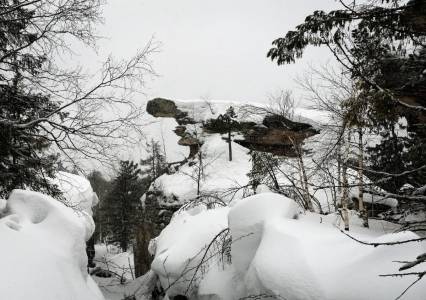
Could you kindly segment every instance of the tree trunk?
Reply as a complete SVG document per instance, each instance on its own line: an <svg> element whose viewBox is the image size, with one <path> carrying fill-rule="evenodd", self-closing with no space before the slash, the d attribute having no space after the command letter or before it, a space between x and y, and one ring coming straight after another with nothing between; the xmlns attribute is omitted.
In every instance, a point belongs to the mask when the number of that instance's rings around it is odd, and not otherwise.
<svg viewBox="0 0 426 300"><path fill-rule="evenodd" d="M303 158L301 154L301 149L299 148L298 152L298 156L299 164L302 176L303 181L302 181L305 198L306 205L309 211L313 212L314 211L312 203L309 192L307 174L306 176L306 171L304 165Z"/></svg>
<svg viewBox="0 0 426 300"><path fill-rule="evenodd" d="M339 140L337 144L337 195L341 200L342 196L342 159L341 150L342 152L341 145L341 141ZM337 206L335 206L336 211L337 210Z"/></svg>
<svg viewBox="0 0 426 300"><path fill-rule="evenodd" d="M358 195L359 203L359 210L361 217L363 221L363 226L368 228L369 227L368 220L368 216L367 209L364 205L363 196L364 191L363 188L364 183L363 178L363 169L364 165L363 160L364 160L363 139L363 135L362 128L358 126L358 141L359 155L358 159L359 163L358 175L359 179L359 197Z"/></svg>
<svg viewBox="0 0 426 300"><path fill-rule="evenodd" d="M309 192L309 188L308 181L302 155L302 149L301 145L296 143L293 139L289 138L292 143L294 148L295 148L298 161L299 170L299 174L301 178L301 184L304 198L305 206L306 209L312 212L314 211L311 199Z"/></svg>
<svg viewBox="0 0 426 300"><path fill-rule="evenodd" d="M200 150L198 154L199 158L199 162L197 178L197 196L201 195L200 194L200 184L202 177L202 171L203 166L202 157L202 153Z"/></svg>
<svg viewBox="0 0 426 300"><path fill-rule="evenodd" d="M231 138L231 130L229 130L228 133L228 140L229 156L229 161L232 161L232 148L231 141L232 143Z"/></svg>
<svg viewBox="0 0 426 300"><path fill-rule="evenodd" d="M342 168L343 186L343 192L341 200L342 206L342 217L344 222L345 230L349 232L349 214L348 210L349 194L348 180L347 171L347 166L349 158L349 151L350 137L350 133L348 130L348 139L345 144L345 148L344 159Z"/></svg>

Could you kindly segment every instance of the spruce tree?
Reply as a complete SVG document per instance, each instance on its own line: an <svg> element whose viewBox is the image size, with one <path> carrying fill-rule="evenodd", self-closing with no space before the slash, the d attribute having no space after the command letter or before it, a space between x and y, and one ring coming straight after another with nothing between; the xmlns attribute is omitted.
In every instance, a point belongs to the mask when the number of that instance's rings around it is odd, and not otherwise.
<svg viewBox="0 0 426 300"><path fill-rule="evenodd" d="M151 182L166 172L167 166L165 155L163 152L159 143L153 140L152 140L146 144L146 148L148 152L148 156L140 161L140 164L145 168L143 173L147 173L149 177Z"/></svg>
<svg viewBox="0 0 426 300"><path fill-rule="evenodd" d="M54 196L60 196L60 192L56 185L52 184L48 179L53 177L56 170L56 164L57 156L53 153L46 152L52 143L46 135L41 132L40 128L36 127L25 127L13 126L14 123L22 124L29 123L33 120L47 115L57 108L56 104L50 100L48 96L28 91L23 87L20 72L17 70L15 76L10 84L4 84L0 85L0 118L9 122L0 123L0 196L5 197L14 189L18 188L25 189L27 188Z"/></svg>
<svg viewBox="0 0 426 300"><path fill-rule="evenodd" d="M119 243L120 248L126 252L135 236L135 233L141 219L141 203L140 199L143 192L143 187L140 186L139 177L140 172L141 172L136 163L129 161L120 161L120 168L117 176L112 183L112 187L105 200L105 203L102 208L105 221L109 234L109 242Z"/></svg>
<svg viewBox="0 0 426 300"><path fill-rule="evenodd" d="M232 106L230 106L226 111L226 112L223 116L223 120L225 121L227 130L228 138L227 137L228 147L229 157L229 161L232 161L232 137L231 133L233 129L235 123L236 123L235 119L237 116Z"/></svg>
<svg viewBox="0 0 426 300"><path fill-rule="evenodd" d="M34 52L20 52L19 49L24 48L33 43L38 37L30 31L32 17L34 12L9 1L0 1L0 4L6 8L14 8L2 13L0 23L0 119L0 197L6 197L15 188L27 188L54 196L60 196L59 188L49 182L48 178L53 177L56 167L56 155L46 152L51 143L43 127L27 126L36 120L48 116L58 108L58 103L51 100L50 96L39 92L27 79L37 76L45 62L45 57ZM59 118L63 118L64 114L58 114Z"/></svg>

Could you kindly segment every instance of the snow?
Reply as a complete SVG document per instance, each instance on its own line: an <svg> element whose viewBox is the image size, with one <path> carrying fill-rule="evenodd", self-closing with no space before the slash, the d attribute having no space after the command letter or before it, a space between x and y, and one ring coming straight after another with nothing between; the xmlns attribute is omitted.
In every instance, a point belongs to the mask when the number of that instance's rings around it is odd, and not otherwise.
<svg viewBox="0 0 426 300"><path fill-rule="evenodd" d="M146 124L143 126L142 131L144 135L144 142L150 142L153 140L159 143L161 148L165 153L166 161L170 163L184 160L189 155L189 147L178 145L179 137L172 131L179 125L174 118L156 118L146 113L143 117ZM147 156L147 151L144 147L144 143L143 142L139 151L135 151L133 159L137 161Z"/></svg>
<svg viewBox="0 0 426 300"><path fill-rule="evenodd" d="M189 147L178 145L179 137L172 131L179 125L174 118L154 117L147 113L142 116L144 125L142 130L144 137L139 147L135 147L129 158L138 161L148 155L147 151L144 146L146 142L153 140L159 143L166 155L166 161L170 163L181 161L187 157L189 153ZM178 109L182 111L187 112L189 117L194 119L199 124L194 127L199 128L201 123L212 118L217 118L220 114L224 114L229 107L233 106L237 112L237 121L245 121L256 122L261 124L264 116L260 115L247 114L239 113L239 109L246 104L239 102L224 100L216 100L208 101L200 99L184 100L174 100ZM306 122L316 127L326 122L328 117L325 113L319 112L311 109L299 107L295 109L294 117L295 121ZM253 106L264 107L266 104L258 103L251 103ZM191 127L189 124L186 129L191 132Z"/></svg>
<svg viewBox="0 0 426 300"><path fill-rule="evenodd" d="M249 160L248 150L232 141L233 160L229 162L228 155L228 143L223 139L219 133L205 136L201 150L206 156L203 160L205 175L201 181L200 189L202 193L225 193L230 189L246 185L248 181L247 173L251 170L251 164ZM197 165L184 164L175 174L165 174L159 177L151 187L151 189L161 190L166 197L171 203L176 204L176 198L182 203L197 198L197 182L193 178L197 172ZM229 201L231 197L236 195L231 193L225 200ZM241 195L241 190L237 194ZM193 162L197 163L197 159Z"/></svg>
<svg viewBox="0 0 426 300"><path fill-rule="evenodd" d="M92 216L92 207L99 203L96 193L94 193L89 181L85 178L81 176L65 172L60 171L56 173L56 177L51 181L58 186L59 190L63 193L63 197L65 198L65 205L86 213Z"/></svg>
<svg viewBox="0 0 426 300"><path fill-rule="evenodd" d="M240 201L233 206L228 216L228 225L232 234L233 244L231 253L233 258L233 264L238 271L242 274L246 273L250 263L255 255L257 246L259 245L263 230L264 222L268 217L297 218L300 209L294 201L284 196L272 193L263 193L246 198Z"/></svg>
<svg viewBox="0 0 426 300"><path fill-rule="evenodd" d="M211 209L201 206L178 212L157 238L151 241L148 251L155 255L152 267L169 297L187 294L196 299L237 299L257 295L271 296L282 299L326 299L334 300L395 299L416 279L412 277L395 278L378 276L382 274L398 273L400 265L394 261L409 261L426 251L425 242L375 247L360 244L341 233L341 217L336 213L325 215L306 213L291 199L274 193L265 185L260 185L254 196L244 198L245 191L241 188L249 183L247 175L252 167L247 149L233 142L233 162L228 161L228 145L220 134L208 134L200 131L199 124L194 126L189 125L187 130L197 131L198 136L204 143L201 149L206 164L200 186L201 194L215 193L228 204L224 207ZM313 151L303 157L310 183L310 191L319 201L324 211L333 212L332 188L327 188L330 184L316 164L329 149L334 134L324 130L321 134L307 139L304 147ZM196 158L183 165L174 174L164 174L149 188L162 191L165 197L160 204L182 204L197 198L197 184L193 177L197 171ZM399 241L417 237L414 232L396 232L399 225L377 220L369 220L370 229L363 228L362 221L355 211L350 211L350 235L365 242L379 242ZM238 110L238 103L226 101L213 101L208 103L201 101L175 101L179 109L188 112L189 116L200 122L219 115L232 105ZM297 108L295 114L295 120L318 126L328 122L329 116L306 108ZM415 286L405 295L404 299L426 299L426 284L424 279ZM377 197L364 192L365 201L384 204L392 208L398 207L397 199ZM281 166L285 173L298 177L297 160L286 158ZM226 238L221 237L214 245L216 252L208 248L213 238L228 228ZM349 185L357 185L357 172L349 169ZM279 184L291 186L291 182L282 174L277 174ZM365 135L365 142L373 146L379 137ZM336 177L338 168L330 163L327 167L331 175ZM233 263L224 263L225 251L229 248ZM350 197L357 197L358 191L356 187L350 189ZM232 236L232 245L216 243L227 241ZM175 124L170 123L170 132L174 129ZM207 262L203 258L204 254L208 257ZM241 115L239 120L247 120ZM222 255L214 255L218 250ZM422 270L417 267L412 272Z"/></svg>
<svg viewBox="0 0 426 300"><path fill-rule="evenodd" d="M220 208L213 210L204 210L198 214L194 214L190 212L182 211L173 218L170 223L161 233L157 240L154 259L151 268L159 277L163 287L169 287L167 293L169 296L178 295L182 295L186 293L187 286L196 271L196 267L200 262L206 249L208 243L221 231L227 227L227 218L228 208Z"/></svg>
<svg viewBox="0 0 426 300"><path fill-rule="evenodd" d="M371 194L371 193L364 192L363 195L363 201L368 203L375 204L380 204L388 206L392 208L396 208L398 205L398 200L394 198L387 198ZM349 198L353 197L358 198L359 192L359 187L355 187L350 189L349 194Z"/></svg>
<svg viewBox="0 0 426 300"><path fill-rule="evenodd" d="M152 289L156 282L156 275L151 271L135 279L134 278L133 254L131 251L123 252L118 247L113 245L97 244L95 246L96 254L94 260L96 263L96 267L105 270L112 271L112 276L107 278L94 275L92 276L93 280L97 283L100 289L107 300L123 300L128 296L135 295L138 300L146 299L150 299Z"/></svg>
<svg viewBox="0 0 426 300"><path fill-rule="evenodd" d="M86 217L52 198L36 192L21 190L14 190L8 199L6 209L7 215L0 219L0 234L4 247L0 247L0 263L1 267L0 276L2 298L11 300L32 299L36 300L77 299L86 300L103 299L102 294L86 271L87 259L85 248L85 240L91 229Z"/></svg>
<svg viewBox="0 0 426 300"><path fill-rule="evenodd" d="M237 115L236 119L239 121L248 121L262 123L264 115L260 114L260 115L247 114L238 111L248 104L244 103L227 100L214 100L208 101L199 99L185 100L179 100L181 99L174 101L178 109L187 112L189 117L191 117L198 122L205 121L212 118L217 118L220 114L224 114L229 107L233 106ZM314 126L325 123L330 119L327 113L312 109L300 107L295 107L294 112L294 121L305 122ZM255 102L251 102L250 105L256 107L264 108L266 103Z"/></svg>
<svg viewBox="0 0 426 300"><path fill-rule="evenodd" d="M361 244L346 236L340 231L339 216L335 214L321 215L314 213L301 213L297 204L292 200L281 195L265 192L238 201L234 201L227 207L205 210L198 210L194 215L189 212L182 212L176 215L156 240L155 258L151 269L159 275L162 284L169 296L186 293L188 283L194 274L194 266L200 264L202 255L214 236L228 226L232 237L231 251L232 263L223 265L218 262L220 258L214 256L210 262L202 265L203 272L195 274L197 285L192 286L191 293L200 299L238 299L255 295L264 295L281 299L337 299L342 300L395 299L417 278L413 277L382 277L378 275L397 273L400 265L397 261L411 261L417 256L426 251L426 242L408 243L399 245L374 247ZM419 237L414 232L395 232L397 225L382 221L370 220L370 228L363 228L361 219L351 212L350 235L359 240L369 242L389 242L402 241ZM426 280L421 280L404 295L404 299L415 300L426 298ZM421 267L417 266L409 271L422 271Z"/></svg>
<svg viewBox="0 0 426 300"><path fill-rule="evenodd" d="M91 207L98 202L88 180L76 175L60 172L54 182L62 189L64 198L63 203L46 195L32 191L22 190L14 190L7 201L2 201L0 207L0 217L6 215L0 219L0 234L4 247L0 247L0 266L1 298L11 300L55 300L59 299L102 300L103 296L96 284L87 273L86 240L93 234L94 226Z"/></svg>

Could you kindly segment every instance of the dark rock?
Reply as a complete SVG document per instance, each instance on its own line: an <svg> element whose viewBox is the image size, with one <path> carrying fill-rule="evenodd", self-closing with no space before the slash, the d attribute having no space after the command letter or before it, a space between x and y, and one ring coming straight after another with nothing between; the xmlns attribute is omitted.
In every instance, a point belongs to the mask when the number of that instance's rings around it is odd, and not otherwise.
<svg viewBox="0 0 426 300"><path fill-rule="evenodd" d="M265 116L265 117L262 123L262 124L268 128L283 129L291 130L292 131L302 131L307 130L312 128L312 125L309 124L292 121L280 115L271 115L273 114Z"/></svg>
<svg viewBox="0 0 426 300"><path fill-rule="evenodd" d="M179 109L178 111L177 107L173 101L171 100L166 99L162 98L156 98L149 101L148 102L146 107L146 111L150 114L155 117L169 117L174 118L178 115Z"/></svg>
<svg viewBox="0 0 426 300"><path fill-rule="evenodd" d="M189 134L185 134L178 142L179 145L186 146L201 145L201 143L198 139L194 137Z"/></svg>
<svg viewBox="0 0 426 300"><path fill-rule="evenodd" d="M201 141L187 133L178 141L179 146L180 145L185 146L189 146L190 148L189 158L191 158L195 156L198 152L202 144Z"/></svg>
<svg viewBox="0 0 426 300"><path fill-rule="evenodd" d="M179 110L176 105L174 101L168 99L160 98L154 98L156 99L149 100L146 107L146 111L150 114L155 117L164 117L175 118L178 124L181 125L194 124L196 123L192 118L188 117L188 113L184 111Z"/></svg>
<svg viewBox="0 0 426 300"><path fill-rule="evenodd" d="M111 272L112 271L102 269L102 268L97 267L99 268L96 268L90 272L90 275L92 275L103 278L109 278L113 276L115 274Z"/></svg>
<svg viewBox="0 0 426 300"><path fill-rule="evenodd" d="M174 131L176 134L177 135L181 137L183 137L185 133L186 129L186 126L182 125L179 125L178 127L177 125Z"/></svg>
<svg viewBox="0 0 426 300"><path fill-rule="evenodd" d="M158 236L164 228L169 223L174 212L178 210L181 206L180 202L178 200L175 205L174 203L161 204L168 201L161 191L154 190L146 192L145 203L143 210L143 219L137 231L136 239L136 243L134 250L135 276L138 277L149 271L153 258L148 250L149 242L154 238Z"/></svg>
<svg viewBox="0 0 426 300"><path fill-rule="evenodd" d="M244 139L235 140L235 142L249 149L264 152L268 152L279 156L296 157L297 155L295 148L296 145L300 145L305 139L319 133L319 131L313 128L312 125L304 123L292 121L282 116L276 115L270 115L265 117L261 125L254 126L244 134Z"/></svg>

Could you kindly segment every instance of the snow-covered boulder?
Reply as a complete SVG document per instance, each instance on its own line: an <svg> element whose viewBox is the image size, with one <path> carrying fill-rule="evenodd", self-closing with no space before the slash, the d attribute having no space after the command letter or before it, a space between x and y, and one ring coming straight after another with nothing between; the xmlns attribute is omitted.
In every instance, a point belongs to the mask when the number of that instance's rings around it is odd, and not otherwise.
<svg viewBox="0 0 426 300"><path fill-rule="evenodd" d="M237 299L260 296L282 299L351 300L384 299L395 299L418 277L383 277L379 275L399 273L400 264L396 261L410 261L420 254L426 252L426 242L405 243L400 245L374 247L360 243L342 233L339 229L338 214L321 215L313 213L300 213L299 207L293 200L274 193L263 193L230 203L229 208L196 211L196 214L186 213L176 216L156 240L155 258L152 268L160 277L162 285L170 296L193 291L189 295L191 299ZM356 239L372 243L385 243L409 240L419 236L412 232L394 232L395 225L382 221L370 220L370 229L362 228L362 220L352 214L350 235ZM213 238L228 225L232 239L230 246L231 264L220 263L220 255L212 256L209 263L202 264L200 268L204 271L196 274L196 290L188 290L188 284L194 276L194 267L199 265L207 247ZM426 280L421 280L404 295L404 299L413 300L426 299ZM409 271L418 272L423 270L420 265ZM223 245L222 250L230 245Z"/></svg>
<svg viewBox="0 0 426 300"><path fill-rule="evenodd" d="M87 181L74 175L67 175L68 181L60 186L61 188L68 186L68 190L64 190L65 199L67 204L79 204L79 209L68 207L57 200L37 192L22 190L13 190L3 209L5 216L0 219L0 233L2 244L0 248L0 285L1 299L16 300L25 300L29 299L40 300L65 300L69 299L90 300L103 299L102 294L87 272L86 240L90 237L94 229L94 225L90 209L96 197Z"/></svg>
<svg viewBox="0 0 426 300"><path fill-rule="evenodd" d="M188 283L194 278L194 273L197 272L196 277L201 276L201 270L197 270L197 266L200 265L209 244L218 233L227 228L227 218L228 208L219 208L214 210L208 210L198 211L196 208L191 211L184 211L174 216L169 225L164 229L156 240L155 251L155 257L153 262L151 268L159 277L163 287L168 288L167 292L168 296L183 295L187 292ZM192 287L197 284L198 280L194 280Z"/></svg>
<svg viewBox="0 0 426 300"><path fill-rule="evenodd" d="M233 241L232 250L233 264L237 272L242 275L246 273L252 260L255 255L263 234L265 222L273 218L281 218L292 219L297 218L299 211L298 205L292 200L284 196L274 193L265 193L248 197L237 202L232 208L228 216L228 222Z"/></svg>

